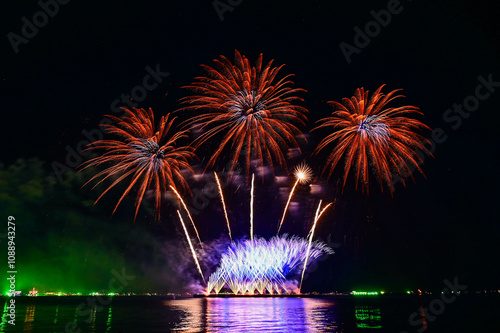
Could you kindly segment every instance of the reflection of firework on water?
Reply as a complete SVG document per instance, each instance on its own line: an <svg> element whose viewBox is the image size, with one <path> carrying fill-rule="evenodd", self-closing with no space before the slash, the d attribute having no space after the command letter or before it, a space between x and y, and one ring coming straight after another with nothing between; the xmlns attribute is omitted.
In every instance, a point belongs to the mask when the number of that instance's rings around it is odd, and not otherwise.
<svg viewBox="0 0 500 333"><path fill-rule="evenodd" d="M109 134L117 135L118 139L114 140L100 140L90 144L88 149L97 150L104 150L103 154L86 162L84 168L99 166L103 164L112 164L92 177L89 182L101 178L94 187L110 177L115 181L100 195L96 202L108 191L126 178L132 177L116 206L114 212L122 201L137 183L138 188L135 217L147 189L152 191L155 198L155 208L159 219L161 199L164 192L169 185L175 188L178 182L184 189L189 187L181 172L182 169L193 170L187 161L195 156L190 146L179 146L179 141L187 137L187 131L170 132L175 118L169 121L169 115L165 116L160 119L159 125L155 128L154 117L152 110L139 109L135 108L131 110L124 108L125 115L122 119L114 116L107 116L115 123L102 125Z"/></svg>
<svg viewBox="0 0 500 333"><path fill-rule="evenodd" d="M392 194L393 190L393 174L404 178L404 175L410 175L413 167L423 174L419 164L423 161L415 151L430 153L424 144L429 141L415 131L430 128L418 120L408 118L407 115L423 115L416 106L407 106L386 108L387 104L404 95L394 95L400 90L394 90L385 95L381 93L382 85L368 98L368 92L362 88L356 89L354 97L342 99L342 103L334 102L328 102L336 108L331 117L320 120L321 124L314 129L327 128L335 131L327 136L320 142L315 152L316 153L328 147L331 152L328 157L323 172L328 171L329 177L343 156L345 160L343 187L346 183L351 166L356 169L355 179L356 189L361 182L362 190L368 192L369 184L369 165L375 174L383 191L383 180L385 180Z"/></svg>
<svg viewBox="0 0 500 333"><path fill-rule="evenodd" d="M213 289L217 294L225 285L235 294L254 294L256 291L261 294L268 292L269 294L287 292L286 284L289 279L295 277L306 261L309 265L323 255L333 253L332 249L320 242L316 241L311 243L310 251L308 252L309 244L308 240L296 236L288 237L286 234L280 237L276 236L267 241L262 237L231 244L226 252L222 255L218 269L209 277L207 292L210 293Z"/></svg>
<svg viewBox="0 0 500 333"><path fill-rule="evenodd" d="M234 66L224 55L220 60L214 60L217 68L201 65L208 72L208 77L196 77L197 81L186 87L191 89L198 94L184 98L185 110L201 110L205 112L194 117L187 123L204 131L197 140L197 147L216 136L222 135L219 146L208 162L209 167L214 165L224 150L231 151L231 172L241 157L246 167L246 175L249 176L251 160L257 160L262 167L266 161L272 170L274 160L281 166L286 168L286 161L284 153L290 145L299 148L295 137L304 137L296 125L305 125L307 109L295 104L303 100L294 94L305 90L289 87L293 82L289 80L291 74L277 80L277 75L283 66L272 67L273 60L263 67L262 54L258 57L255 67L251 67L246 57L235 51L235 62Z"/></svg>

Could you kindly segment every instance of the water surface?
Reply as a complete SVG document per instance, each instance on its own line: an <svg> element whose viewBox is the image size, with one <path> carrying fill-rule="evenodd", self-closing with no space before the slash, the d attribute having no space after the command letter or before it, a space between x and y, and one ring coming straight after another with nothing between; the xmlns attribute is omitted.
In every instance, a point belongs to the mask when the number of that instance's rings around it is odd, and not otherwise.
<svg viewBox="0 0 500 333"><path fill-rule="evenodd" d="M426 305L434 299L431 295L424 298L416 296L401 297L389 296L367 297L307 298L204 298L170 299L159 297L116 297L111 298L79 297L16 297L16 326L7 324L6 308L8 299L3 298L4 308L0 332L216 332L407 332L417 332L425 326L419 315L412 323L409 319L412 314L420 309L421 304ZM464 295L448 306L437 316L429 316L425 324L428 332L500 332L500 326L498 320L500 312L500 299L499 295L470 296Z"/></svg>

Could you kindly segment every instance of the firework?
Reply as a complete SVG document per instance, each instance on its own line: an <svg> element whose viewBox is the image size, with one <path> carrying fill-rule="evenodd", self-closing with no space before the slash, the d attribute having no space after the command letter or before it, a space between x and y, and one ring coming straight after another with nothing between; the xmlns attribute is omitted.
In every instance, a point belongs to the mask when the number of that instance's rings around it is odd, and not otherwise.
<svg viewBox="0 0 500 333"><path fill-rule="evenodd" d="M409 115L423 115L416 106L387 107L387 104L404 95L396 95L399 90L394 90L385 95L381 91L385 85L381 85L369 98L368 92L361 88L357 89L353 97L343 99L342 103L334 102L329 102L336 110L332 113L332 117L323 118L315 129L329 128L336 131L324 138L315 150L315 154L328 147L331 152L327 158L323 173L328 170L329 178L343 156L345 160L343 187L345 186L349 172L352 166L356 169L355 176L356 190L360 182L363 191L368 193L369 185L369 164L373 171L382 191L384 179L387 184L392 195L393 192L393 175L399 175L402 179L406 175L411 175L411 169L415 167L423 176L423 172L418 164L424 162L414 151L421 151L431 154L425 146L429 141L415 131L431 129L418 120L407 117Z"/></svg>
<svg viewBox="0 0 500 333"><path fill-rule="evenodd" d="M218 294L225 285L235 294L253 294L257 292L263 294L266 290L269 294L287 292L286 284L290 278L296 276L301 265L305 265L306 261L310 264L323 255L333 253L332 249L320 242L311 242L296 236L288 237L285 233L282 237L275 236L268 241L262 238L257 238L240 242L233 242L222 256L218 269L208 279L207 293L214 291Z"/></svg>
<svg viewBox="0 0 500 333"><path fill-rule="evenodd" d="M312 242L314 235L315 228L318 221L327 208L331 206L331 203L327 205L320 211L322 200L320 200L315 216L314 222L312 227L309 233L309 238L307 250L303 266L300 283L299 289L299 293L300 293L302 286L302 284L307 265L310 251L311 251L312 246Z"/></svg>
<svg viewBox="0 0 500 333"><path fill-rule="evenodd" d="M284 221L286 213L290 203L292 197L294 193L295 189L299 182L302 184L309 182L312 176L312 169L304 163L302 163L295 168L295 170L294 174L296 178L296 181L291 191L286 204L284 210L281 221L280 222L278 230L277 235L279 235L280 230Z"/></svg>
<svg viewBox="0 0 500 333"><path fill-rule="evenodd" d="M246 57L235 51L235 62L234 66L224 55L220 60L214 60L216 68L202 65L208 74L206 77L197 77L195 82L186 87L192 90L197 94L183 99L184 107L180 110L198 110L204 112L193 117L187 124L203 132L196 140L196 148L216 137L220 138L220 143L207 164L212 167L225 151L231 153L231 172L236 166L238 160L242 159L246 167L246 176L249 177L251 160L256 160L262 167L266 161L273 171L273 160L286 169L286 161L284 153L290 147L298 147L296 137L305 138L297 126L305 125L307 110L295 103L304 101L295 94L306 90L291 87L290 74L278 80L277 76L283 65L272 68L272 60L264 67L262 54L258 57L255 67L251 67Z"/></svg>
<svg viewBox="0 0 500 333"><path fill-rule="evenodd" d="M177 210L178 215L184 231L188 243L194 260L196 264L198 270L204 282L205 282L205 279L199 263L198 259L187 230L179 210Z"/></svg>
<svg viewBox="0 0 500 333"><path fill-rule="evenodd" d="M253 216L254 198L254 176L256 175L252 174L251 188L251 192L250 211L250 237L252 241L253 239Z"/></svg>
<svg viewBox="0 0 500 333"><path fill-rule="evenodd" d="M154 116L151 108L147 110L134 108L131 110L123 108L126 115L122 118L107 116L115 123L102 125L108 133L117 136L117 140L100 140L90 144L87 149L94 150L104 150L103 154L86 162L83 168L112 164L95 175L85 184L97 179L101 178L94 187L108 179L114 180L110 186L97 198L96 203L112 188L125 179L131 177L128 186L120 198L113 212L114 213L121 202L137 184L138 189L135 205L136 206L135 217L147 190L151 190L155 198L155 208L159 219L161 199L168 185L176 188L176 183L185 189L189 189L188 185L181 172L184 168L193 171L187 160L195 157L191 146L179 146L178 141L187 137L187 131L178 131L172 133L171 129L175 118L169 120L169 115L162 117L157 127L155 129Z"/></svg>
<svg viewBox="0 0 500 333"><path fill-rule="evenodd" d="M298 180L296 181L302 183L300 184L305 184L307 183L311 180L312 176L312 169L305 163L301 163L295 168L294 172L295 178Z"/></svg>
<svg viewBox="0 0 500 333"><path fill-rule="evenodd" d="M228 232L230 240L232 241L232 238L230 225L228 216L225 204L224 197L222 192L222 188L218 177L216 172L214 172L215 177L216 181L219 191L223 208L224 213L227 224Z"/></svg>
<svg viewBox="0 0 500 333"><path fill-rule="evenodd" d="M202 247L202 243L197 229L195 225L194 221L191 215L187 206L182 198L178 192L174 187L170 185L170 187L176 195L180 201L186 212L191 222L192 226L195 231L197 238L201 247Z"/></svg>

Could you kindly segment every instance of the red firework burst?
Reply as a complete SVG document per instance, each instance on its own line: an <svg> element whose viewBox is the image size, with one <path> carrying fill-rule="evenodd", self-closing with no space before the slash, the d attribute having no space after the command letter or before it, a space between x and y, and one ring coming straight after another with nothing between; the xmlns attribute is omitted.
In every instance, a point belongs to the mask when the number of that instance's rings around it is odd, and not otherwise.
<svg viewBox="0 0 500 333"><path fill-rule="evenodd" d="M109 134L117 135L118 139L114 140L99 140L89 145L89 150L104 150L103 154L88 161L84 164L84 168L99 166L103 164L112 164L95 175L86 183L91 182L97 178L101 178L94 187L109 178L115 179L112 183L99 197L96 202L113 187L127 178L131 177L130 182L118 202L113 212L114 213L122 201L137 184L137 192L135 217L147 190L151 190L155 198L155 206L158 218L159 218L162 193L171 185L175 188L177 183L188 189L188 185L181 171L185 169L193 171L187 160L194 157L193 148L189 146L178 146L177 141L187 137L187 131L181 131L170 133L175 118L169 121L169 115L162 117L156 130L152 110L139 109L135 108L131 110L122 108L127 114L122 118L107 115L115 123L102 125Z"/></svg>
<svg viewBox="0 0 500 333"><path fill-rule="evenodd" d="M401 89L391 91L386 95L380 92L385 85L381 85L369 98L369 92L361 88L357 89L353 97L349 98L343 98L342 103L332 101L328 102L336 109L331 116L320 120L320 124L315 129L327 128L336 131L324 137L313 154L316 154L327 147L332 150L327 159L323 172L329 170L328 178L343 156L345 161L343 186L345 186L348 175L352 165L356 170L355 179L357 188L360 181L362 185L362 190L368 193L369 185L369 165L374 173L383 192L383 181L385 180L392 195L394 191L393 182L393 176L400 176L404 183L405 176L411 175L413 168L424 174L419 165L424 160L415 152L420 151L430 154L425 145L429 141L414 131L419 130L429 130L430 128L421 122L407 117L407 115L423 115L416 106L387 107L387 103L404 96L395 94Z"/></svg>
<svg viewBox="0 0 500 333"><path fill-rule="evenodd" d="M195 141L197 148L214 137L220 137L220 143L208 162L207 167L213 166L224 151L231 153L231 171L235 168L238 161L243 160L248 178L251 160L258 160L261 167L266 161L273 171L273 160L287 170L284 152L292 146L298 148L297 137L305 138L296 125L305 126L307 109L294 103L303 101L296 93L306 91L298 88L293 89L289 86L294 83L289 80L291 74L277 80L278 73L283 66L272 67L273 59L263 67L262 54L258 57L255 67L251 67L246 57L235 51L235 62L234 66L225 56L220 56L220 60L215 59L216 69L202 64L208 75L195 78L196 82L186 87L193 90L196 94L183 99L184 107L180 110L200 110L204 112L193 117L186 124L203 132Z"/></svg>

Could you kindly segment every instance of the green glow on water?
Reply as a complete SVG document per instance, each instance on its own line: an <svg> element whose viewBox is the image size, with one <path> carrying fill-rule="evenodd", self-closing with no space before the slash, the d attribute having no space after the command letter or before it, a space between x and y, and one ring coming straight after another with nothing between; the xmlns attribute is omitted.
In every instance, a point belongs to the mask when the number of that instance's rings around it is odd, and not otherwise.
<svg viewBox="0 0 500 333"><path fill-rule="evenodd" d="M55 325L57 322L58 314L59 310L59 306L56 307L56 312L54 321L53 321Z"/></svg>
<svg viewBox="0 0 500 333"><path fill-rule="evenodd" d="M108 313L108 317L106 325L107 327L106 331L109 332L111 330L112 316L112 307L109 307Z"/></svg>
<svg viewBox="0 0 500 333"><path fill-rule="evenodd" d="M381 321L381 312L380 308L372 306L355 306L355 312L356 324L358 328L365 328L378 329L382 328Z"/></svg>

